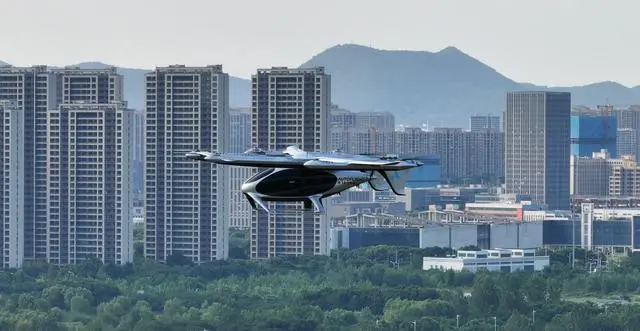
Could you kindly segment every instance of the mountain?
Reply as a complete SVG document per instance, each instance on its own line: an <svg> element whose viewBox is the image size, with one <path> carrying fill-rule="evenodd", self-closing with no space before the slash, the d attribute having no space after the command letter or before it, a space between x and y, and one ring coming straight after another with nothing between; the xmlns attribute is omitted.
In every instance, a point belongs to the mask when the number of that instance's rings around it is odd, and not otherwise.
<svg viewBox="0 0 640 331"><path fill-rule="evenodd" d="M492 68L454 47L448 47L437 52L417 51L399 51L381 50L354 44L345 44L332 47L314 56L299 67L324 66L326 71L332 75L332 101L342 108L354 111L388 111L396 115L396 123L417 125L428 122L430 127L443 126L468 127L468 116L475 113L489 113L500 114L505 108L505 94L510 91L529 90L567 91L572 93L572 104L591 106L608 103L619 104L640 104L640 86L629 88L614 82L601 82L583 86L559 87L537 86L533 84L515 82ZM125 80L124 95L131 108L142 109L144 101L144 76L150 69L118 68ZM231 76L230 81L230 107L246 107L250 105L251 84L250 80ZM99 62L85 62L77 65L84 68L104 68L106 64Z"/></svg>
<svg viewBox="0 0 640 331"><path fill-rule="evenodd" d="M348 44L332 47L316 55L299 67L324 66L326 71L332 75L332 102L352 111L389 111L396 114L396 124L410 124L429 123L431 127L444 125L449 126L468 127L468 116L475 113L500 113L505 109L505 92L523 90L543 90L572 92L572 104L592 106L609 102L620 104L640 103L640 87L629 88L613 82L605 82L575 87L548 87L516 82L506 77L487 65L477 60L454 47L449 47L437 52L415 51L397 51L381 50L358 45Z"/></svg>

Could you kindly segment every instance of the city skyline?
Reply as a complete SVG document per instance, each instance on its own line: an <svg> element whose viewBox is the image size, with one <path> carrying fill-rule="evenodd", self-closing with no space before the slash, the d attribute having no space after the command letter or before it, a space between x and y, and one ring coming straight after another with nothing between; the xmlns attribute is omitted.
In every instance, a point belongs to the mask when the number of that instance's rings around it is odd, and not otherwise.
<svg viewBox="0 0 640 331"><path fill-rule="evenodd" d="M498 71L519 81L553 85L580 85L599 81L614 80L628 86L640 85L637 71L631 70L640 54L640 49L627 42L639 33L638 27L631 23L638 8L635 2L620 0L614 2L585 1L560 3L549 0L530 3L499 0L483 1L438 2L406 1L401 6L388 3L354 2L328 2L313 9L316 17L331 17L342 24L322 25L306 24L307 16L293 14L300 4L290 1L282 1L280 6L254 1L225 3L222 7L207 2L187 1L176 7L173 2L157 1L152 8L143 3L119 0L100 8L102 15L114 18L118 23L96 27L87 33L102 37L92 38L77 26L92 25L92 17L81 12L95 10L95 3L73 0L58 1L55 5L11 0L3 10L5 17L0 23L4 45L0 59L18 65L44 62L45 56L56 65L101 59L107 62L127 67L163 66L180 62L203 65L212 61L224 64L230 74L249 78L255 67L264 67L269 64L297 66L311 55L336 44L355 43L379 48L435 51L451 46L458 47L497 67ZM171 17L178 22L188 22L193 25L161 25L154 21L158 17ZM195 42L210 38L211 31L220 31L220 26L229 27L216 34L216 44ZM278 21L257 26L263 16L279 16ZM15 30L27 17L40 24ZM584 23L598 20L602 17L617 17L604 25ZM213 20L208 19L209 14L220 9L226 13ZM76 17L73 21L56 19L70 13ZM569 41L559 31L569 31L572 37ZM611 52L610 49L626 49L626 52ZM530 40L543 40L542 47ZM527 38L519 38L523 30L527 32ZM167 44L167 38L180 42ZM586 48L591 56L583 56ZM258 26L262 33L253 33ZM294 25L295 34L289 33Z"/></svg>
<svg viewBox="0 0 640 331"><path fill-rule="evenodd" d="M604 104L617 106L640 104L640 88L629 88L610 82L604 82L586 86L568 87L550 87L519 83L497 72L491 67L456 49L447 49L437 53L417 52L381 51L357 45L343 45L333 47L313 57L301 67L307 68L321 66L334 77L332 88L332 102L340 107L358 112L367 111L388 111L397 116L400 124L417 123L430 126L437 125L463 127L462 119L473 114L502 111L504 107L504 92L524 90L571 92L573 105L593 107ZM144 106L144 75L150 71L146 69L116 68L125 77L124 94L130 108L141 110ZM230 75L230 108L247 107L251 104L251 81ZM107 65L99 63L79 63L83 69L103 68ZM371 81L371 72L376 72L380 79ZM468 96L460 99L460 95Z"/></svg>

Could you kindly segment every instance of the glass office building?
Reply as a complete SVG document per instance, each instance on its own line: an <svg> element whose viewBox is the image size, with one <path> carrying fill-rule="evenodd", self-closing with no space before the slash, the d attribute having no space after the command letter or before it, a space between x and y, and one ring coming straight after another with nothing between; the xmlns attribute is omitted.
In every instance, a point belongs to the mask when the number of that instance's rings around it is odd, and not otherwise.
<svg viewBox="0 0 640 331"><path fill-rule="evenodd" d="M440 157L437 155L427 155L425 156L417 157L415 160L422 162L423 166L415 168L411 170L405 187L410 188L416 188L435 187L441 184L441 166Z"/></svg>
<svg viewBox="0 0 640 331"><path fill-rule="evenodd" d="M571 155L591 157L593 152L599 152L605 148L614 159L617 155L616 143L617 129L616 118L612 115L589 115L582 114L571 116Z"/></svg>
<svg viewBox="0 0 640 331"><path fill-rule="evenodd" d="M635 216L632 221L628 219L618 220L608 220L604 221L598 220L593 221L591 238L593 246L611 246L640 248L640 216ZM543 222L543 244L553 246L562 246L571 245L575 238L575 245L582 245L582 236L580 220L573 222L570 220L549 220Z"/></svg>

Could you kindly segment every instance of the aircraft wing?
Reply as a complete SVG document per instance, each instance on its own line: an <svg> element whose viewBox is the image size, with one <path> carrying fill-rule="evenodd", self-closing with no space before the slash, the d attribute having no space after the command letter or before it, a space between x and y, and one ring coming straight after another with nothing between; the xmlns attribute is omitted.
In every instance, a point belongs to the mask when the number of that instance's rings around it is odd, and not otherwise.
<svg viewBox="0 0 640 331"><path fill-rule="evenodd" d="M304 162L304 167L315 169L327 169L331 170L346 169L368 170L385 169L393 169L393 166L402 162L400 161L368 160L364 160L344 158L337 158L322 157Z"/></svg>
<svg viewBox="0 0 640 331"><path fill-rule="evenodd" d="M191 159L208 162L217 164L238 166L259 167L270 168L268 167L279 168L290 168L303 167L304 161L306 160L297 159L284 155L257 155L247 154L225 153L220 154L216 153L196 152L191 152L186 155Z"/></svg>

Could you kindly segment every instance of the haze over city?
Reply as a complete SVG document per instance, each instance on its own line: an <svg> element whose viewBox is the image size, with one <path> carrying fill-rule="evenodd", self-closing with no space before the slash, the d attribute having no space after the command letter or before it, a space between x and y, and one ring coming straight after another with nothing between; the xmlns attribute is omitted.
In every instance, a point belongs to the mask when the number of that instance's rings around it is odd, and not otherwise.
<svg viewBox="0 0 640 331"><path fill-rule="evenodd" d="M637 13L640 6L630 1L332 1L79 1L5 0L0 8L0 170L0 329L67 331L94 330L152 331L163 330L467 330L640 330L640 82Z"/></svg>
<svg viewBox="0 0 640 331"><path fill-rule="evenodd" d="M581 85L603 81L615 81L630 87L640 84L640 73L637 65L640 49L633 41L640 31L640 27L634 23L640 4L629 0L600 1L594 0L540 1L530 2L499 0L475 1L407 1L398 2L374 1L325 1L320 4L288 0L274 2L252 1L231 1L222 3L210 1L132 1L116 0L106 3L102 1L63 0L54 2L6 0L3 4L3 18L0 22L0 36L3 41L0 60L19 66L42 64L62 66L87 61L98 61L118 66L149 69L176 63L193 65L222 64L231 75L249 78L256 68L275 65L298 66L315 54L336 44L355 43L382 49L436 51L453 45L516 81L555 86Z"/></svg>

